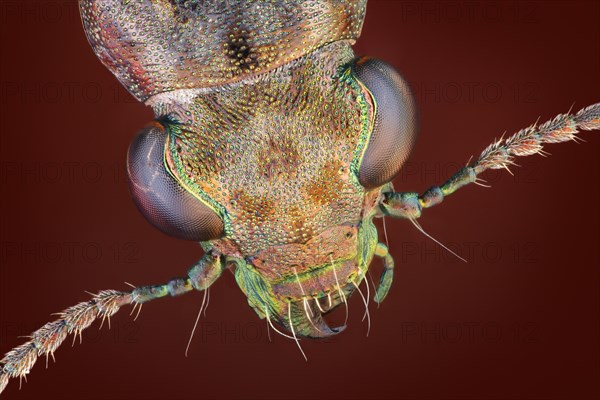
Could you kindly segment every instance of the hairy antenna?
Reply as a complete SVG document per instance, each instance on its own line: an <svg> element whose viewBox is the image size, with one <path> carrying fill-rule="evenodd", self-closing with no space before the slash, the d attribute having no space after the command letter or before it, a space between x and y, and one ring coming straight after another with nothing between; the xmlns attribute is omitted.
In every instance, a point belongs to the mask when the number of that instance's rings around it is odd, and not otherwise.
<svg viewBox="0 0 600 400"><path fill-rule="evenodd" d="M46 324L29 336L30 340L8 352L0 362L2 366L0 370L0 394L5 389L10 378L17 378L21 381L28 374L35 363L40 356L46 356L46 366L50 357L54 358L54 353L70 333L74 335L74 340L79 336L81 341L82 331L87 328L97 319L106 320L110 323L110 319L122 306L136 302L136 297L133 292L122 292L114 290L102 290L89 301L80 303L68 308L59 314L61 319Z"/></svg>
<svg viewBox="0 0 600 400"><path fill-rule="evenodd" d="M505 169L510 172L510 166L516 165L514 161L516 157L537 154L544 155L543 144L548 143L558 143L577 140L577 134L579 130L600 130L600 102L579 110L576 114L561 114L539 126L535 124L519 131L506 139L501 138L495 141L486 148L475 162L468 164L440 186L434 186L421 195L413 192L389 192L384 194L384 199L381 206L385 215L410 219L411 222L420 217L423 209L431 207L442 202L444 198L467 184L474 183L483 186L479 181L478 175L488 169Z"/></svg>
<svg viewBox="0 0 600 400"><path fill-rule="evenodd" d="M10 378L18 378L22 382L40 356L46 356L46 366L50 357L54 358L54 353L70 333L75 341L78 335L81 343L82 337L82 331L89 327L97 319L101 320L101 328L106 320L110 329L110 319L123 305L134 304L132 315L138 305L138 315L142 304L148 301L169 295L176 296L195 290L205 290L205 301L207 297L207 289L218 277L223 269L219 259L208 253L189 271L190 276L183 278L175 278L165 284L136 287L130 284L134 289L129 292L125 292L113 290L104 290L94 295L90 301L78 303L57 314L61 317L57 321L50 322L28 336L30 340L8 352L0 362L0 394L5 389ZM212 267L213 273L208 272Z"/></svg>
<svg viewBox="0 0 600 400"><path fill-rule="evenodd" d="M560 143L577 139L578 130L595 130L600 129L600 102L580 110L577 114L561 114L539 126L535 124L527 128L521 130L505 140L499 139L487 147L481 154L478 160L471 165L477 175L488 169L508 169L509 165L514 165L514 158L520 156L527 156L535 154L544 154L542 148L544 143Z"/></svg>

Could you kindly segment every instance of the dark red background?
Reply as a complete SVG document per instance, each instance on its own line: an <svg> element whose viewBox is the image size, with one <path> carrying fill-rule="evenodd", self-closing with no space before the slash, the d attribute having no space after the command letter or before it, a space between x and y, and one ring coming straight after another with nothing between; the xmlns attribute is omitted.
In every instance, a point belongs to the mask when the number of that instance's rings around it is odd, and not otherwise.
<svg viewBox="0 0 600 400"><path fill-rule="evenodd" d="M11 381L4 397L16 399L149 398L524 398L581 399L599 396L599 213L600 137L586 132L583 144L570 143L546 147L552 157L525 157L515 178L506 173L487 174L493 188L468 187L424 215L420 222L429 232L470 260L468 264L458 262L403 221L387 221L390 248L398 263L393 289L381 308L371 307L372 331L367 339L361 317L364 308L358 295L351 299L350 327L342 335L324 342L301 341L310 361L305 363L293 342L278 336L269 344L265 327L249 307L229 272L213 286L207 317L202 319L189 358L184 357L185 346L201 301L201 293L148 303L134 324L126 309L113 318L112 330L97 331L98 323L84 334L84 345L65 344L47 371L40 360L21 390ZM202 254L197 245L167 238L145 222L130 200L124 177L125 152L134 133L153 117L149 109L135 102L98 61L86 42L74 1L3 1L1 22L1 211L0 353L23 342L21 337L53 318L50 314L89 297L83 290L126 289L125 280L137 285L163 282L184 272ZM414 86L420 110L421 135L408 167L396 181L397 190L423 190L445 178L504 131L511 133L536 121L600 101L600 4L596 2L419 2L373 1L369 5L362 37L356 47L357 53L379 57L395 65Z"/></svg>

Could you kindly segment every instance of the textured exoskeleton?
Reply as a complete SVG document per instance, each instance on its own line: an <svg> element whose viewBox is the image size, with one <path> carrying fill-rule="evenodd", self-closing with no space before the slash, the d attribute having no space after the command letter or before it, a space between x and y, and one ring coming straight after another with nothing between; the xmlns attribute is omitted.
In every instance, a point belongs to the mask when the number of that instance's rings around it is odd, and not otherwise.
<svg viewBox="0 0 600 400"><path fill-rule="evenodd" d="M384 270L373 300L383 302L392 282L394 263L384 244L380 243L373 218L388 215L409 219L415 224L423 209L436 204L463 185L476 182L478 174L489 168L507 168L515 157L540 153L542 144L572 140L577 130L600 128L600 104L589 107L574 115L564 114L545 124L528 128L507 139L493 142L476 161L466 166L445 183L423 193L395 193L390 183L409 155L417 134L417 113L410 89L398 72L381 60L354 56L351 46L360 34L367 1L168 1L80 0L84 28L92 48L104 64L137 99L153 108L157 118L137 134L129 149L127 168L132 196L141 212L155 227L172 236L200 242L206 253L186 276L161 285L139 287L130 292L102 291L90 301L65 310L59 319L34 332L30 341L5 355L0 376L0 392L10 377L21 377L28 373L38 355L52 354L69 333L79 334L97 318L111 317L123 304L140 304L159 297L206 289L228 268L233 268L238 285L259 317L283 326L293 337L325 337L340 332L345 326L330 327L323 318L358 290L375 255L383 259Z"/></svg>
<svg viewBox="0 0 600 400"><path fill-rule="evenodd" d="M416 135L416 111L410 90L400 75L384 62L367 58L356 58L350 46L359 35L366 7L365 1L274 2L235 2L228 5L190 2L114 2L82 2L82 17L89 40L96 54L135 97L153 107L157 118L133 141L128 158L128 170L134 201L151 223L169 235L202 242L207 258L219 265L234 266L237 282L260 317L276 321L296 336L323 337L339 332L343 327L329 328L321 316L342 303L360 284L377 249L377 233L372 221L382 197L382 188L396 176L408 155ZM391 280L386 276L377 298L382 301Z"/></svg>

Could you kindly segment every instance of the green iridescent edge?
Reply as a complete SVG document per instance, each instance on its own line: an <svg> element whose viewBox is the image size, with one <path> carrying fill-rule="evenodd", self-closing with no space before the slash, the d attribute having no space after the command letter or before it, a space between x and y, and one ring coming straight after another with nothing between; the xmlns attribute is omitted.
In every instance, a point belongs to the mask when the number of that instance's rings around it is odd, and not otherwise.
<svg viewBox="0 0 600 400"><path fill-rule="evenodd" d="M358 179L360 166L369 141L372 133L372 122L369 116L369 111L370 107L364 95L365 91L370 93L366 87L357 79L353 71L353 64L344 69L339 77L340 81L350 85L356 94L356 100L361 110L360 120L361 128L357 145L353 152L353 158L350 167L350 180L354 186L364 192L364 188L360 183Z"/></svg>
<svg viewBox="0 0 600 400"><path fill-rule="evenodd" d="M167 129L169 141L168 145L171 156L175 164L175 167L179 176L175 176L167 165L166 154L165 155L164 162L166 170L191 194L197 198L219 215L223 221L225 233L226 237L231 231L231 220L224 206L214 200L195 183L189 179L183 168L181 159L176 150L176 139L180 136L181 132L180 128L175 124L165 124L165 128Z"/></svg>
<svg viewBox="0 0 600 400"><path fill-rule="evenodd" d="M357 94L356 100L360 107L361 113L360 119L361 123L361 129L358 144L353 152L354 156L350 168L351 172L350 177L352 183L364 192L365 190L358 180L360 166L370 140L373 128L373 122L370 117L370 105L365 97L365 93L369 94L373 103L373 111L372 115L375 116L377 111L377 105L374 97L366 86L359 81L354 72L354 61L342 74L341 79L352 87ZM364 216L358 231L358 240L357 259L359 268L362 273L356 285L358 285L364 278L375 252L375 248L378 241L378 237L376 228L372 221L374 216L373 211L368 215Z"/></svg>

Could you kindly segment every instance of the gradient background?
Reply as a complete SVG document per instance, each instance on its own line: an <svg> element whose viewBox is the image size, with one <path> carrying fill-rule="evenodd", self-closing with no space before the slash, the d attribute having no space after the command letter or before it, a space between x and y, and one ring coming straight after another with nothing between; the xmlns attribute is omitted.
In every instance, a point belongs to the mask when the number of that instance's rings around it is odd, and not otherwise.
<svg viewBox="0 0 600 400"><path fill-rule="evenodd" d="M587 143L547 146L552 156L523 158L514 177L499 171L484 175L493 188L468 187L426 213L420 222L433 235L469 259L468 265L458 261L403 221L386 221L390 246L397 263L396 281L383 306L371 307L372 327L369 338L361 319L364 308L358 295L351 299L349 328L342 335L322 342L301 342L310 360L305 364L294 343L276 335L269 344L264 323L256 317L228 272L214 285L206 318L202 318L188 358L183 357L185 346L202 299L201 292L147 304L135 324L126 309L114 317L111 331L96 324L84 334L84 345L65 343L47 371L40 360L21 391L12 381L4 394L7 399L226 398L521 398L584 399L599 396L599 213L600 137L587 133L581 136ZM53 318L49 315L88 298L83 290L128 289L123 280L138 285L164 282L183 273L202 255L198 245L168 238L147 224L131 202L126 185L124 166L127 147L135 132L153 118L150 110L135 102L96 58L87 44L74 1L1 1L1 154L0 353L22 343L24 336ZM422 191L446 178L505 131L510 133L568 110L574 104L574 110L600 100L600 2L421 2L371 1L356 52L382 58L398 68L413 86L420 109L421 135L409 164L395 182L397 190ZM373 274L377 276L381 266L376 262Z"/></svg>

